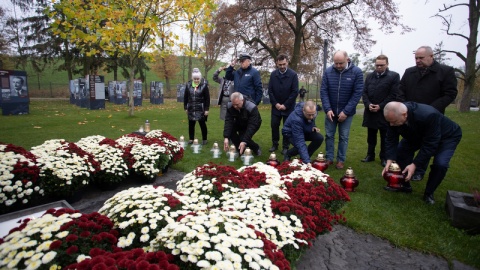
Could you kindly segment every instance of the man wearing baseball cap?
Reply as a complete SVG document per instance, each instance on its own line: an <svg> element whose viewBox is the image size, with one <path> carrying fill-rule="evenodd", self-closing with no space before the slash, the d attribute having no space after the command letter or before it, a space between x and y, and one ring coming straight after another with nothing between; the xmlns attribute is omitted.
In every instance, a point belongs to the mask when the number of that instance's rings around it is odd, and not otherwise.
<svg viewBox="0 0 480 270"><path fill-rule="evenodd" d="M248 99L252 100L256 105L260 104L263 94L263 89L260 74L258 70L251 66L252 57L247 53L240 53L240 54L237 60L233 60L230 65L226 70L225 79L234 81L234 91L242 93L242 95ZM238 60L240 64L240 68L234 71L234 66Z"/></svg>

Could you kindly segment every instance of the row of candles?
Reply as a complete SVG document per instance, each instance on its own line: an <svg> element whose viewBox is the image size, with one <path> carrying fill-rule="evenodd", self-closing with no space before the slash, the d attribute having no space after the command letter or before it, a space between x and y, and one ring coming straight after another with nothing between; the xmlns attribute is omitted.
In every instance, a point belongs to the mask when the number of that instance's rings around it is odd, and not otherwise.
<svg viewBox="0 0 480 270"><path fill-rule="evenodd" d="M399 188L404 181L404 177L401 172L400 168L396 162L392 162L387 172L382 177L388 182L387 187ZM340 179L340 183L345 190L353 192L359 184L359 181L356 177L352 168L348 167L343 177ZM312 167L313 167L323 172L327 169L329 165L322 152L320 152L317 157L312 163ZM243 154L240 158L245 166L252 165L254 160L251 149L247 147ZM226 154L228 161L233 162L239 157L236 147L232 144ZM220 158L222 152L217 142L215 142L210 151L212 152L213 158ZM271 153L266 163L267 164L275 167L280 164L276 157L276 153ZM191 146L193 153L197 154L201 152L202 146L198 141L198 139L194 139ZM181 147L186 148L186 144L184 136L180 136L179 141Z"/></svg>
<svg viewBox="0 0 480 270"><path fill-rule="evenodd" d="M243 162L243 164L247 166L253 164L254 157L250 148L247 147L244 152L244 154L240 157ZM236 151L236 147L232 144L230 147L228 152L226 152L227 157L229 162L234 162L239 156L238 152ZM217 142L214 143L210 151L214 158L221 158L222 151ZM198 139L194 139L191 145L192 151L195 154L199 154L202 149L202 145L198 143ZM186 144L184 136L180 136L179 141L180 145L185 149L187 145Z"/></svg>

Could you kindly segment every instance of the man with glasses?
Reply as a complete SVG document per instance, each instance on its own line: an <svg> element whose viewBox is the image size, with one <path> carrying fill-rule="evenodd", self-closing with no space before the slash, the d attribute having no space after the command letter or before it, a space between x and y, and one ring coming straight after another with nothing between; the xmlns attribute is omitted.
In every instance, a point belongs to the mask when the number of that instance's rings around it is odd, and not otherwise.
<svg viewBox="0 0 480 270"><path fill-rule="evenodd" d="M367 128L367 140L368 148L366 157L360 161L365 162L370 162L375 160L375 149L377 142L377 133L380 132L380 151L379 155L382 167L386 165L385 149L385 141L388 124L383 115L383 109L387 103L394 100L397 92L400 79L399 74L388 69L388 57L384 55L378 55L375 61L375 71L366 76L365 80L362 99L365 107L362 126Z"/></svg>
<svg viewBox="0 0 480 270"><path fill-rule="evenodd" d="M239 92L235 92L230 95L231 100L227 105L227 110L225 118L224 130L223 134L224 138L224 150L229 151L229 141L230 139L239 151L242 155L244 151L248 146L256 156L261 156L261 151L260 147L253 139L254 134L258 131L261 125L262 121L260 114L256 105L249 100L245 99L243 95Z"/></svg>
<svg viewBox="0 0 480 270"><path fill-rule="evenodd" d="M335 135L337 127L339 131L339 139L337 153L337 160L336 169L343 169L348 145L350 127L354 116L356 112L356 107L363 93L363 74L362 70L353 64L345 51L336 51L333 57L334 64L326 69L323 75L320 92L323 108L326 114L325 119L326 158L329 165L333 164Z"/></svg>
<svg viewBox="0 0 480 270"><path fill-rule="evenodd" d="M294 146L284 154L284 160L289 160L294 156L300 154L301 160L305 163L311 163L311 157L321 145L324 139L320 133L320 129L316 127L315 121L317 114L317 105L312 101L298 103L295 107L295 110L288 117L282 129L282 135ZM306 141L312 141L307 147Z"/></svg>
<svg viewBox="0 0 480 270"><path fill-rule="evenodd" d="M284 125L287 118L293 111L295 107L296 99L298 92L298 76L296 72L288 68L288 57L281 53L276 59L277 69L271 73L268 88L268 92L270 99L272 109L271 110L271 124L272 146L268 151L273 152L278 149L280 134L279 130L281 121L283 120ZM283 136L282 149L283 149L282 154L285 154L289 146L289 142Z"/></svg>
<svg viewBox="0 0 480 270"><path fill-rule="evenodd" d="M452 67L438 63L433 57L433 51L431 47L427 46L420 46L415 53L415 59L416 65L405 70L400 82L398 101L411 101L430 105L444 115L446 107L454 101L458 93L457 86L457 81L454 70ZM413 182L422 180L426 170L426 167L418 167L416 173L412 178Z"/></svg>
<svg viewBox="0 0 480 270"><path fill-rule="evenodd" d="M246 53L241 53L237 60L232 61L230 65L226 70L225 79L234 81L234 91L242 93L244 97L253 101L256 105L260 104L263 94L263 88L259 71L252 66L251 63L252 59L250 55ZM240 68L236 70L233 69L237 61L240 63Z"/></svg>

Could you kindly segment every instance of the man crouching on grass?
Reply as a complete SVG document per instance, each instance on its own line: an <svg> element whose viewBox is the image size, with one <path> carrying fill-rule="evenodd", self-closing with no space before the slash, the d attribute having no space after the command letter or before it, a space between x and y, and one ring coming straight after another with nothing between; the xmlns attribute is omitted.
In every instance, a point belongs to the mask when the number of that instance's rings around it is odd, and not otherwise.
<svg viewBox="0 0 480 270"><path fill-rule="evenodd" d="M430 167L430 171L423 198L427 204L433 204L435 203L433 194L444 178L449 167L449 163L462 137L462 131L458 124L454 122L442 114L432 106L413 102L388 102L384 109L384 114L385 118L390 125L387 131L386 142L386 154L387 162L382 172L382 176L387 171L392 161L396 160L405 176L405 182L401 188L384 187L389 191L397 191L411 193L412 189L410 181L418 166L426 166L432 156L434 161ZM399 143L399 135L403 136ZM418 149L418 154L414 154Z"/></svg>

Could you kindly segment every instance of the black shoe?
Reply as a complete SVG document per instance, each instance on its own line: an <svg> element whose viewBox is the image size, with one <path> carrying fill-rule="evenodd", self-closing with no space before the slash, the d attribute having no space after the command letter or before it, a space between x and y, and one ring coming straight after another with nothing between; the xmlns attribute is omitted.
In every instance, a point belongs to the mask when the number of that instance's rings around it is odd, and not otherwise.
<svg viewBox="0 0 480 270"><path fill-rule="evenodd" d="M431 205L435 204L435 202L433 194L424 194L423 199L425 202L426 203Z"/></svg>
<svg viewBox="0 0 480 270"><path fill-rule="evenodd" d="M414 174L411 180L414 181L421 181L423 179L423 175L418 174Z"/></svg>
<svg viewBox="0 0 480 270"><path fill-rule="evenodd" d="M202 143L202 145L207 145L208 141L207 140L203 140Z"/></svg>
<svg viewBox="0 0 480 270"><path fill-rule="evenodd" d="M289 156L287 152L284 154L284 158L283 161L290 161L291 157Z"/></svg>
<svg viewBox="0 0 480 270"><path fill-rule="evenodd" d="M193 140L189 140L188 143L189 145L193 144Z"/></svg>
<svg viewBox="0 0 480 270"><path fill-rule="evenodd" d="M384 190L392 192L397 192L412 193L412 187L403 187L403 186L399 188L389 187L391 186L386 186L385 185Z"/></svg>
<svg viewBox="0 0 480 270"><path fill-rule="evenodd" d="M385 159L381 159L381 166L384 167L386 166L386 160Z"/></svg>
<svg viewBox="0 0 480 270"><path fill-rule="evenodd" d="M285 146L282 151L282 154L285 155L287 154L288 148L289 147L285 148Z"/></svg>
<svg viewBox="0 0 480 270"><path fill-rule="evenodd" d="M363 159L362 158L361 162L371 162L375 160L375 157L373 156L368 155Z"/></svg>
<svg viewBox="0 0 480 270"><path fill-rule="evenodd" d="M255 154L256 156L260 156L262 153L260 147L259 148Z"/></svg>
<svg viewBox="0 0 480 270"><path fill-rule="evenodd" d="M269 150L269 152L273 152L277 150L278 149L278 145L273 145Z"/></svg>

